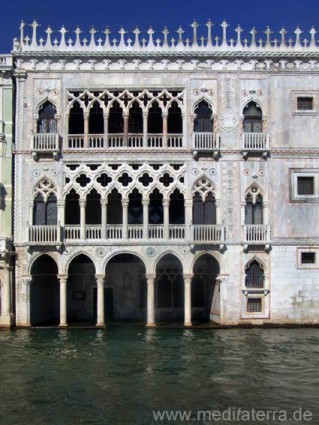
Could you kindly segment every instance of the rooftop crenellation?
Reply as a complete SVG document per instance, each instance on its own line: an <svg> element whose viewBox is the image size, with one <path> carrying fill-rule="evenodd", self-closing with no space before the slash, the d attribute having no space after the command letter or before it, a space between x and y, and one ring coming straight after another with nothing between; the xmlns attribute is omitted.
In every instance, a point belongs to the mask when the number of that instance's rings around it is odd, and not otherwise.
<svg viewBox="0 0 319 425"><path fill-rule="evenodd" d="M317 30L313 27L307 32L303 32L298 26L290 35L284 27L279 31L273 31L268 27L262 31L258 31L254 26L249 32L244 32L240 25L233 29L225 20L220 24L215 24L210 20L206 23L200 25L195 19L186 32L181 26L175 31L170 31L166 26L161 32L155 32L151 26L145 33L137 27L130 32L122 27L113 33L108 26L102 31L97 31L93 26L85 35L78 26L74 31L68 31L63 25L60 30L53 31L50 26L40 34L41 26L35 19L31 24L27 24L22 21L20 27L20 39L14 38L13 52L51 51L76 51L127 51L140 52L157 51L161 52L188 51L218 52L247 51L261 52L300 51L319 51L319 44L316 38Z"/></svg>

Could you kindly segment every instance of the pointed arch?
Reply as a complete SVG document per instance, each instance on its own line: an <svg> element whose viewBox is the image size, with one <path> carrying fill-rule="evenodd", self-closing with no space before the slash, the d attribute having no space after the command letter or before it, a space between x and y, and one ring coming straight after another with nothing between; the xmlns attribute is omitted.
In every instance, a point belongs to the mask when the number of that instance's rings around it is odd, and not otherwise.
<svg viewBox="0 0 319 425"><path fill-rule="evenodd" d="M173 101L169 103L167 110L168 115L167 120L167 130L168 134L179 134L183 132L183 126L182 111L180 106L176 100L174 99Z"/></svg>
<svg viewBox="0 0 319 425"><path fill-rule="evenodd" d="M260 189L257 185L253 183L250 187L248 191L246 191L245 200L245 224L251 225L258 224L263 224L263 210L264 202L262 194Z"/></svg>
<svg viewBox="0 0 319 425"><path fill-rule="evenodd" d="M253 100L245 104L243 108L243 131L246 133L260 133L263 131L262 124L263 118L263 114L262 109L259 103Z"/></svg>
<svg viewBox="0 0 319 425"><path fill-rule="evenodd" d="M104 132L104 109L99 100L96 99L95 98L89 106L89 134L103 134Z"/></svg>
<svg viewBox="0 0 319 425"><path fill-rule="evenodd" d="M69 134L84 134L84 113L85 109L83 104L77 99L74 99L69 105L69 121L68 128Z"/></svg>
<svg viewBox="0 0 319 425"><path fill-rule="evenodd" d="M46 100L38 105L37 110L38 115L37 126L37 133L57 133L57 123L56 116L57 110L55 104L48 100Z"/></svg>
<svg viewBox="0 0 319 425"><path fill-rule="evenodd" d="M148 133L153 134L159 134L163 133L163 117L162 119L163 111L160 104L160 102L156 99L152 99L149 103L147 107L148 115Z"/></svg>
<svg viewBox="0 0 319 425"><path fill-rule="evenodd" d="M120 101L116 98L117 99L112 99L108 107L109 114L108 123L108 132L111 134L116 134L123 133L124 131L124 124L123 113L124 111L123 106Z"/></svg>
<svg viewBox="0 0 319 425"><path fill-rule="evenodd" d="M213 112L213 107L210 102L203 98L197 102L194 106L194 113L195 117L194 124L194 131L199 133L206 132L212 133L214 129Z"/></svg>
<svg viewBox="0 0 319 425"><path fill-rule="evenodd" d="M265 267L264 265L258 258L254 257L245 265L245 287L251 289L251 288L256 289L260 289L264 288L265 284Z"/></svg>

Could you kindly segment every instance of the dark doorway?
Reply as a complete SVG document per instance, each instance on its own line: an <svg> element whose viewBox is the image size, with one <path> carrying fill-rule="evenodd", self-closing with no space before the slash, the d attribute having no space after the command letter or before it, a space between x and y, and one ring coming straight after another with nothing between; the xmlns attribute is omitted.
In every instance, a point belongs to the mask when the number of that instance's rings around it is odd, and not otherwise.
<svg viewBox="0 0 319 425"><path fill-rule="evenodd" d="M30 289L30 319L31 325L39 325L43 326L48 325L58 325L60 320L60 296L59 281L57 277L58 269L56 262L49 255L41 255L33 264L31 270L32 279Z"/></svg>
<svg viewBox="0 0 319 425"><path fill-rule="evenodd" d="M192 291L192 319L195 320L206 322L210 320L214 295L215 295L215 299L218 293L214 294L215 288L216 278L219 273L219 265L217 260L210 254L204 254L197 259L193 268Z"/></svg>
<svg viewBox="0 0 319 425"><path fill-rule="evenodd" d="M67 290L67 319L69 324L83 323L92 324L96 324L96 316L95 312L96 310L94 296L94 289L96 288L95 267L91 259L84 254L80 254L72 260L69 266Z"/></svg>
<svg viewBox="0 0 319 425"><path fill-rule="evenodd" d="M146 321L146 289L145 266L141 259L132 254L118 254L109 261L106 267L106 289L105 298L112 297L112 299L106 300L105 309L112 308L112 319L115 321L129 320L128 321Z"/></svg>

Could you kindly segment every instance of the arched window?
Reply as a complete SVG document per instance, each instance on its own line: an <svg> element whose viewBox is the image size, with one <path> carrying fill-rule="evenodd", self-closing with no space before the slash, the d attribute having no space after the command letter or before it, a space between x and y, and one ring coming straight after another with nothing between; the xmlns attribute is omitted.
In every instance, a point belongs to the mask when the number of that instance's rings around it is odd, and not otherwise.
<svg viewBox="0 0 319 425"><path fill-rule="evenodd" d="M256 224L263 224L263 200L261 195L257 195L255 198L251 193L248 193L245 199L246 202L245 207L245 224L251 225Z"/></svg>
<svg viewBox="0 0 319 425"><path fill-rule="evenodd" d="M50 180L44 179L38 183L35 189L35 195L33 205L33 225L57 225L57 206L56 189L54 185Z"/></svg>
<svg viewBox="0 0 319 425"><path fill-rule="evenodd" d="M163 133L163 124L162 111L158 103L154 101L151 107L148 112L148 133L159 134Z"/></svg>
<svg viewBox="0 0 319 425"><path fill-rule="evenodd" d="M262 131L262 112L260 107L254 102L249 102L245 107L243 113L244 114L243 127L244 132L248 132L261 133Z"/></svg>
<svg viewBox="0 0 319 425"><path fill-rule="evenodd" d="M101 224L101 197L99 193L97 193L96 189L93 188L86 198L86 224Z"/></svg>
<svg viewBox="0 0 319 425"><path fill-rule="evenodd" d="M98 102L94 102L90 110L89 117L89 134L103 134L104 132L104 125L103 110Z"/></svg>
<svg viewBox="0 0 319 425"><path fill-rule="evenodd" d="M216 202L214 188L211 182L204 178L198 181L194 186L193 191L193 224L197 225L200 224L216 224L217 220Z"/></svg>
<svg viewBox="0 0 319 425"><path fill-rule="evenodd" d="M55 118L56 113L56 109L55 107L51 102L47 101L42 105L41 106L39 110L39 117L37 125L37 132L40 133L57 133L57 122Z"/></svg>
<svg viewBox="0 0 319 425"><path fill-rule="evenodd" d="M80 211L79 196L73 188L66 196L65 201L65 224L75 225L80 224Z"/></svg>
<svg viewBox="0 0 319 425"><path fill-rule="evenodd" d="M185 214L184 201L184 197L182 193L177 189L175 189L173 193L170 195L169 214L169 223L172 224L185 224Z"/></svg>
<svg viewBox="0 0 319 425"><path fill-rule="evenodd" d="M203 201L202 197L199 193L195 193L193 197L193 224L197 225L198 224L216 224L216 202L215 198L212 193L208 193L204 201Z"/></svg>
<svg viewBox="0 0 319 425"><path fill-rule="evenodd" d="M202 100L196 107L194 113L195 111L196 117L194 123L194 131L197 132L213 132L213 125L212 110L208 103L206 101Z"/></svg>
<svg viewBox="0 0 319 425"><path fill-rule="evenodd" d="M143 222L143 212L142 199L142 195L137 191L139 190L135 189L130 193L129 197L128 214L128 223L131 224L142 224Z"/></svg>
<svg viewBox="0 0 319 425"><path fill-rule="evenodd" d="M110 109L109 113L108 130L110 134L118 134L123 133L124 129L123 111L119 103L115 101Z"/></svg>
<svg viewBox="0 0 319 425"><path fill-rule="evenodd" d="M154 189L154 191L150 194L149 201L150 199L149 210L149 224L163 224L163 196L159 191L158 189Z"/></svg>
<svg viewBox="0 0 319 425"><path fill-rule="evenodd" d="M245 287L248 288L263 288L264 286L264 271L260 264L255 260L254 260L246 267L245 280Z"/></svg>
<svg viewBox="0 0 319 425"><path fill-rule="evenodd" d="M122 224L122 204L121 200L122 198L121 194L116 190L118 189L114 189L109 193L108 198L107 219L107 223L110 224Z"/></svg>
<svg viewBox="0 0 319 425"><path fill-rule="evenodd" d="M84 121L83 110L80 105L79 102L75 102L70 110L69 121L69 134L84 134Z"/></svg>
<svg viewBox="0 0 319 425"><path fill-rule="evenodd" d="M178 105L177 102L173 101L168 111L168 119L167 123L168 127L168 133L171 134L179 134L183 132L183 127L181 110Z"/></svg>
<svg viewBox="0 0 319 425"><path fill-rule="evenodd" d="M129 133L134 134L143 133L143 113L141 108L138 102L135 101L132 105L129 111Z"/></svg>
<svg viewBox="0 0 319 425"><path fill-rule="evenodd" d="M48 196L46 202L44 196L39 192L34 199L33 212L33 225L57 225L57 198L53 193Z"/></svg>

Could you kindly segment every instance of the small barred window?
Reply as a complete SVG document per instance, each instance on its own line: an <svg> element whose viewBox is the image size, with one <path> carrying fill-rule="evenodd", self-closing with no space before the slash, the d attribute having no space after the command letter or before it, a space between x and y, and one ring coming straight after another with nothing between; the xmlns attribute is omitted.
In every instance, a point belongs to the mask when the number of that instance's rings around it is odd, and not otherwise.
<svg viewBox="0 0 319 425"><path fill-rule="evenodd" d="M301 263L304 264L315 264L316 258L315 252L301 252Z"/></svg>
<svg viewBox="0 0 319 425"><path fill-rule="evenodd" d="M247 313L261 313L262 311L262 299L260 298L248 298L247 301Z"/></svg>
<svg viewBox="0 0 319 425"><path fill-rule="evenodd" d="M297 109L300 110L313 110L313 97L298 97L297 100Z"/></svg>
<svg viewBox="0 0 319 425"><path fill-rule="evenodd" d="M297 191L298 195L314 195L314 178L312 175L311 177L299 176L297 179Z"/></svg>

